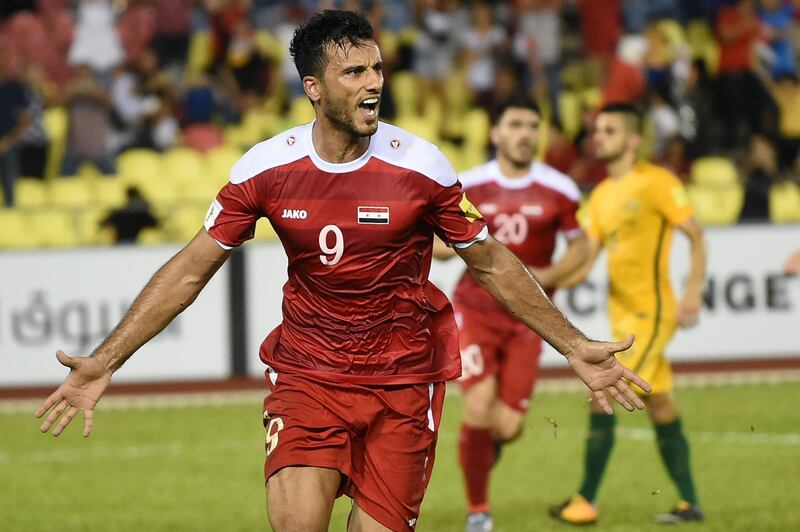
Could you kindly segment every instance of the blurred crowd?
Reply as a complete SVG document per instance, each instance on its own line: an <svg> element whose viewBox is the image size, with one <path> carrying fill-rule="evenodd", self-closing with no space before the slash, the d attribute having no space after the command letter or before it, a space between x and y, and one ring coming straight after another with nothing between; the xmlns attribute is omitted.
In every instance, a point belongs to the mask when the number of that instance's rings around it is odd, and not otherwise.
<svg viewBox="0 0 800 532"><path fill-rule="evenodd" d="M381 0L4 0L0 5L0 168L6 205L13 204L16 177L45 177L50 143L46 113L50 108L63 108L68 121L65 145L54 174L71 177L88 161L102 174L116 174L116 155L133 147L164 151L181 144L205 152L230 141L225 132L266 110L272 118L267 134L292 123L293 109L304 93L287 51L294 27L321 8L359 9L371 19L383 53L387 78L382 114L388 121L410 113L426 119L430 139L457 147L465 143L463 109L483 110L489 118L496 103L517 93L528 93L538 100L549 122L545 159L588 189L605 176L602 163L593 157L590 132L593 113L605 102L639 102L647 119L647 155L688 180L693 159L719 154L734 160L747 191L742 218L767 219L766 195L771 184L800 176L800 88L795 64L800 36L800 0L517 0L513 1Z"/></svg>

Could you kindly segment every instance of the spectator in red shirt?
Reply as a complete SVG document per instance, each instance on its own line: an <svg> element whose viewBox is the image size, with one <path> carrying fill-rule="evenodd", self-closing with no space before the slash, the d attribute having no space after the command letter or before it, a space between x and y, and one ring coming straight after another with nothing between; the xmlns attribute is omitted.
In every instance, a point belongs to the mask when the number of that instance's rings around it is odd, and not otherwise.
<svg viewBox="0 0 800 532"><path fill-rule="evenodd" d="M754 49L761 33L761 29L754 0L738 0L733 6L720 10L717 18L716 31L720 48L716 102L718 106L717 115L722 117L724 127L723 143L726 148L744 144L754 126L757 131L768 133L775 128L776 118L775 104L753 73L754 57Z"/></svg>

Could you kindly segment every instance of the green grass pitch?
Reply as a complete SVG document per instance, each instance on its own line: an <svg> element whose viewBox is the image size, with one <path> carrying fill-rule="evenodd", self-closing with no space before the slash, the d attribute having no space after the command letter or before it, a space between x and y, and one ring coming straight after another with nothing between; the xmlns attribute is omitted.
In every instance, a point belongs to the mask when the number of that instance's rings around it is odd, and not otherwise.
<svg viewBox="0 0 800 532"><path fill-rule="evenodd" d="M119 410L104 409L101 401L92 438L83 441L74 425L59 439L40 434L32 413L0 413L0 528L4 531L240 531L269 530L265 515L262 473L263 433L259 400L247 404ZM680 389L677 393L692 445L695 476L708 520L686 529L716 531L800 531L800 384L789 383L769 385L740 385ZM528 415L525 436L505 449L492 477L492 505L497 531L570 530L546 517L546 506L569 495L579 482L586 421L585 402L581 393L538 394ZM596 530L633 531L660 530L649 522L653 513L667 510L677 501L675 492L662 466L644 413L622 415L615 449L599 498L601 521ZM466 507L455 453L462 398L452 393L447 399L434 473L418 522L418 531L462 531ZM338 500L330 530L343 531L350 500Z"/></svg>

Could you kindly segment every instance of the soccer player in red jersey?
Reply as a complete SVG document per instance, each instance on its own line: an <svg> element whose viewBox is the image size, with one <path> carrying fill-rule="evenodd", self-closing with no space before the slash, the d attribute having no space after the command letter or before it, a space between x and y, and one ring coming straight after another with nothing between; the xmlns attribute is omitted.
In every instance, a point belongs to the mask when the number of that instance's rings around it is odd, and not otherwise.
<svg viewBox="0 0 800 532"><path fill-rule="evenodd" d="M40 430L60 434L79 410L85 413L83 436L91 433L94 408L113 375L131 355L192 302L235 247L252 237L256 220L267 216L280 238L289 259L289 278L283 290L283 323L264 340L261 351L271 392L264 401L267 461L265 467L267 508L274 531L327 531L334 500L344 493L354 500L348 527L354 531L413 530L433 464L445 381L459 377L461 368L455 322L448 299L428 281L434 233L458 250L478 281L524 322L566 356L572 368L608 410L607 392L629 410L644 407L626 381L648 388L647 383L618 363L613 354L628 348L633 339L615 343L590 341L557 311L519 260L487 232L485 221L465 197L450 164L434 145L378 120L383 79L381 56L368 21L357 13L328 10L315 15L295 32L290 49L316 116L314 122L285 131L251 149L233 167L229 182L218 194L198 235L155 274L110 336L86 359L57 353L58 360L71 369L66 381L36 410L39 417L50 411Z"/></svg>
<svg viewBox="0 0 800 532"><path fill-rule="evenodd" d="M462 188L486 219L493 237L508 247L526 265L549 295L559 282L580 267L589 255L588 239L576 220L580 197L579 189L569 177L534 159L537 152L541 115L535 102L520 97L504 103L496 110L496 122L491 131L491 139L496 149L496 158L461 175ZM521 436L524 416L537 378L542 342L538 335L505 309L469 272L465 272L457 284L453 299L459 331L462 360L462 375L459 381L464 391L464 409L459 446L459 457L465 480L468 502L467 532L491 531L493 527L488 498L489 473L499 455L500 445ZM436 258L448 259L456 253L437 239L434 253ZM556 262L552 261L559 232L566 238L567 247Z"/></svg>

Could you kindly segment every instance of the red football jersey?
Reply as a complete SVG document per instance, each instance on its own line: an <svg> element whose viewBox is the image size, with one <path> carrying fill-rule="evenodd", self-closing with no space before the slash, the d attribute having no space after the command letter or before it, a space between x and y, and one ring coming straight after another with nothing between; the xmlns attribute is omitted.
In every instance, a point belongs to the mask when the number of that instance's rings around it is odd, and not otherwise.
<svg viewBox="0 0 800 532"><path fill-rule="evenodd" d="M543 163L534 162L528 175L518 178L509 178L503 175L497 162L493 160L462 174L460 178L464 190L468 192L469 198L489 223L490 234L505 245L527 266L542 267L550 265L556 244L557 235L560 231L569 239L582 232L576 217L580 199L580 192L572 179ZM503 310L497 301L477 283L469 272L465 272L457 284L453 299L457 306L464 305L474 309L486 311Z"/></svg>
<svg viewBox="0 0 800 532"><path fill-rule="evenodd" d="M396 127L381 122L364 155L349 163L335 164L324 161L316 154L311 137L313 123L291 129L253 147L233 166L230 182L219 192L204 223L209 234L225 249L237 246L252 237L257 219L266 215L281 240L288 257L288 280L283 289L283 322L262 343L260 355L270 371L302 373L311 378L331 381L381 385L442 381L459 377L460 367L457 334L451 306L445 296L428 281L433 233L453 245L465 246L488 236L485 222L465 198L453 168L436 146Z"/></svg>

